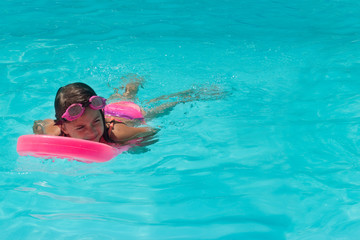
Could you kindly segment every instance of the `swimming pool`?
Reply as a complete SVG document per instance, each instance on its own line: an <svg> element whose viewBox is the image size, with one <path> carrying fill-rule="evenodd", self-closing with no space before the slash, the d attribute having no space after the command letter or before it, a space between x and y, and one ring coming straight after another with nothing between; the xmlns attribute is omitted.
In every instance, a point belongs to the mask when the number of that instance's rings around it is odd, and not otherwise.
<svg viewBox="0 0 360 240"><path fill-rule="evenodd" d="M360 183L359 148L359 72L360 24L358 17L360 5L357 1L234 1L171 1L167 0L103 1L39 1L1 1L0 6L0 41L1 107L0 208L1 239L318 239L356 239L360 231L359 211ZM157 143L150 146L147 152L136 154L125 153L106 163L97 164L19 157L16 152L16 142L19 135L30 134L33 120L54 117L53 102L57 87L75 81L83 81L91 85L99 95L109 96L120 83L120 77L128 73L135 73L146 77L146 83L139 93L140 101L193 87L215 85L230 93L228 97L213 101L201 101L179 105L169 114L148 124L161 127Z"/></svg>

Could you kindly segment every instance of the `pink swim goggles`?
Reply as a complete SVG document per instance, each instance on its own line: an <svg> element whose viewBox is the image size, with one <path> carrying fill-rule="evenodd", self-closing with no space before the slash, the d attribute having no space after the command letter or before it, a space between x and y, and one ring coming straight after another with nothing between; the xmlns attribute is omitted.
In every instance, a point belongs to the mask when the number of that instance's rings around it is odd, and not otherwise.
<svg viewBox="0 0 360 240"><path fill-rule="evenodd" d="M99 110L104 108L106 104L106 99L99 96L93 96L89 99L89 103L84 105L79 103L75 103L69 106L65 112L62 116L62 118L68 120L66 121L71 121L75 120L81 116L84 112L87 106L94 110Z"/></svg>

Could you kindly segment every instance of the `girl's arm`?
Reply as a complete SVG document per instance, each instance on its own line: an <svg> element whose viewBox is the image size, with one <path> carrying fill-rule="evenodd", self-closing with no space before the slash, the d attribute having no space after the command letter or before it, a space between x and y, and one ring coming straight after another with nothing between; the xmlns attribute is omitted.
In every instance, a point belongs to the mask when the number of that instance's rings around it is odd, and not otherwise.
<svg viewBox="0 0 360 240"><path fill-rule="evenodd" d="M43 120L39 120L35 121L34 120L33 131L35 134L40 134L56 136L60 136L61 134L61 130L59 126L57 125L55 125L55 121L51 119L47 119Z"/></svg>
<svg viewBox="0 0 360 240"><path fill-rule="evenodd" d="M114 124L113 128L109 134L111 139L116 142L125 142L132 139L151 136L157 133L159 129L156 129L148 127L130 127L122 123L116 123L118 124Z"/></svg>

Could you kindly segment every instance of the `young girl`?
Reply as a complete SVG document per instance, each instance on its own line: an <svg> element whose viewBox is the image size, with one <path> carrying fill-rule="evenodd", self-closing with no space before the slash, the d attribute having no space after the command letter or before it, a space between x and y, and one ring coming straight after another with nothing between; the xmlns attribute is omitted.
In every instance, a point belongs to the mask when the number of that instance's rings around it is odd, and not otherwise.
<svg viewBox="0 0 360 240"><path fill-rule="evenodd" d="M192 101L199 99L199 94L194 94L194 90L189 90L166 96L163 96L149 101L149 103L171 98L172 97L180 97L180 100L163 104L146 112L143 109L133 102L141 81L134 81L126 85L124 94L121 95L116 92L108 99L116 99L120 101L106 105L106 100L96 94L94 90L86 84L78 82L59 88L55 98L55 120L50 119L40 120L34 122L33 130L35 134L42 134L58 136L65 136L110 144L111 143L125 143L133 139L150 137L155 134L158 130L150 127L135 127L140 124L163 113L173 107L178 103ZM218 92L210 92L211 98L218 98L222 95Z"/></svg>
<svg viewBox="0 0 360 240"><path fill-rule="evenodd" d="M126 123L132 120L144 120L143 111L140 107L133 103L121 101L125 104L134 104L131 106L125 106L124 109L130 109L137 108L139 119L131 119L131 116L112 116L103 114L106 104L105 99L97 95L93 89L84 83L73 83L60 88L57 93L55 99L55 120L47 119L43 121L35 121L33 128L35 134L44 134L58 136L65 136L99 142L106 143L123 143L132 139L153 135L157 131L149 127L133 127Z"/></svg>

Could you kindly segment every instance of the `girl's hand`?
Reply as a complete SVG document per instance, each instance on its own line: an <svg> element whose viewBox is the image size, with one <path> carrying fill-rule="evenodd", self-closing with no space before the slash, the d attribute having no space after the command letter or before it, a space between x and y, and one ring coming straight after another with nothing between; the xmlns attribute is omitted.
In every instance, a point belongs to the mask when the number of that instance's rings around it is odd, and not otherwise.
<svg viewBox="0 0 360 240"><path fill-rule="evenodd" d="M47 119L43 120L38 120L34 121L33 130L34 134L39 134L48 135L57 136L61 135L61 130L59 126L55 125L55 121L51 119Z"/></svg>

